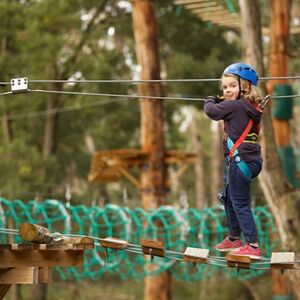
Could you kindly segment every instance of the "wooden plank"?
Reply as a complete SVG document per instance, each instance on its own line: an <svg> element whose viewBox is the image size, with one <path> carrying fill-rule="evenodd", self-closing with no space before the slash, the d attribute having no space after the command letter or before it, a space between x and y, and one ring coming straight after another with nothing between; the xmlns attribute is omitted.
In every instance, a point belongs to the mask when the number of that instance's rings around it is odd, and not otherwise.
<svg viewBox="0 0 300 300"><path fill-rule="evenodd" d="M90 243L87 242L75 244L77 243L67 243L68 239L64 240L62 240L58 242L60 243L41 244L35 243L15 244L9 244L1 250L9 250L9 249L17 251L18 250L85 250L94 249L94 242L92 238L92 242Z"/></svg>
<svg viewBox="0 0 300 300"><path fill-rule="evenodd" d="M0 299L3 299L6 294L11 286L11 284L0 284Z"/></svg>
<svg viewBox="0 0 300 300"><path fill-rule="evenodd" d="M189 4L185 4L184 7L188 9L202 8L211 9L211 8L222 7L216 3L212 4L208 3L193 3Z"/></svg>
<svg viewBox="0 0 300 300"><path fill-rule="evenodd" d="M162 241L148 240L145 239L141 241L141 245L143 253L146 254L153 256L151 257L155 256L164 257L165 255L164 243Z"/></svg>
<svg viewBox="0 0 300 300"><path fill-rule="evenodd" d="M66 266L78 266L83 264L84 260L84 250L77 250L67 251L59 250L55 251L51 250L42 250L44 251L36 250L5 250L0 252L0 268L23 267L37 267L35 266L43 267Z"/></svg>
<svg viewBox="0 0 300 300"><path fill-rule="evenodd" d="M271 258L271 269L294 269L295 265L295 253L293 252L273 252Z"/></svg>
<svg viewBox="0 0 300 300"><path fill-rule="evenodd" d="M40 244L30 243L26 243L24 244L11 244L10 247L11 245L11 250L38 250L40 246Z"/></svg>
<svg viewBox="0 0 300 300"><path fill-rule="evenodd" d="M199 3L197 4L205 3L207 5L212 5L217 3L215 1L205 0L199 1L201 0L175 0L175 4L178 5L183 5L193 3Z"/></svg>
<svg viewBox="0 0 300 300"><path fill-rule="evenodd" d="M235 255L231 254L227 254L226 257L228 267L232 267L239 268L249 269L250 267L251 258L249 256Z"/></svg>
<svg viewBox="0 0 300 300"><path fill-rule="evenodd" d="M51 283L52 281L52 268L44 267L40 267L38 268L42 270L39 273L39 277L38 279L39 283L43 284L47 283Z"/></svg>
<svg viewBox="0 0 300 300"><path fill-rule="evenodd" d="M220 6L221 7L207 8L195 8L191 9L191 12L201 14L209 14L222 13L225 15L223 16L229 15L229 13L224 7Z"/></svg>
<svg viewBox="0 0 300 300"><path fill-rule="evenodd" d="M0 244L0 251L3 250L10 250L11 248L11 244Z"/></svg>
<svg viewBox="0 0 300 300"><path fill-rule="evenodd" d="M187 247L184 253L184 255L183 260L187 262L200 263L204 263L206 262L208 257L209 251L208 249L199 248Z"/></svg>
<svg viewBox="0 0 300 300"><path fill-rule="evenodd" d="M128 244L128 242L117 238L111 237L110 237L100 240L100 243L102 247L114 249L119 250L126 248Z"/></svg>
<svg viewBox="0 0 300 300"><path fill-rule="evenodd" d="M29 267L24 267L20 268L16 268L0 269L0 284L35 284L48 283L50 278L49 273L49 268Z"/></svg>

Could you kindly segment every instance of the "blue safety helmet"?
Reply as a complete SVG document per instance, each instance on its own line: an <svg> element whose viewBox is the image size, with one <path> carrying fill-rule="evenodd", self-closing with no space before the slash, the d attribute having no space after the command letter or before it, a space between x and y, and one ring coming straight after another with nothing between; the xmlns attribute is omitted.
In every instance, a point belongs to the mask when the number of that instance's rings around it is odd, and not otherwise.
<svg viewBox="0 0 300 300"><path fill-rule="evenodd" d="M258 77L256 72L253 67L247 64L241 63L235 63L230 65L224 70L223 74L232 74L236 75L245 80L247 80L253 84L255 86L257 86L258 81Z"/></svg>

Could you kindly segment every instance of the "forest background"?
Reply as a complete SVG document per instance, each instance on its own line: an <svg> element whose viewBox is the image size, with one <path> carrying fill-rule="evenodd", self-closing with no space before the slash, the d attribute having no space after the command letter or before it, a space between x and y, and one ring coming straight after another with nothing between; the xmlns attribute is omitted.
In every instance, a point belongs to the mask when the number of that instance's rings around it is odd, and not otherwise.
<svg viewBox="0 0 300 300"><path fill-rule="evenodd" d="M3 198L27 201L34 199L42 200L48 198L66 201L66 195L71 194L71 204L100 204L111 203L133 207L140 206L139 194L133 185L124 178L117 182L89 184L87 180L93 151L126 148L139 148L140 120L140 107L137 99L75 95L29 93L12 96L0 97L2 123L0 151L1 155L0 166L2 171L0 192ZM92 79L117 80L138 79L139 70L136 61L130 4L126 1L52 0L36 1L1 0L0 5L0 82L9 82L11 78L26 77L30 80L51 79ZM238 32L204 22L189 12L176 6L171 0L155 1L156 16L158 24L160 61L163 79L206 78L218 78L227 65L242 58L242 43ZM188 129L191 113L198 119L203 153L204 192L203 207L215 203L211 190L211 122L203 114L201 101L165 101L165 143L167 149L192 150L191 133ZM85 83L36 82L30 84L30 88L124 95L138 94L137 85L129 83ZM177 82L165 84L164 89L166 95L203 98L207 95L219 93L217 82ZM190 206L196 206L195 171L190 167L168 196L168 204L180 205L180 196L185 195ZM124 284L124 293L133 299L142 293L142 285L135 293ZM261 1L263 22L268 23L268 1ZM300 62L296 56L290 65L290 75L297 74ZM257 205L265 201L257 184L254 194ZM188 294L192 288L199 295L199 287L182 285L177 289ZM294 35L291 39L291 51L296 53L300 38ZM229 287L236 283L228 281L228 293L239 291ZM74 285L63 284L67 290L74 291ZM267 294L269 287L262 284L262 289ZM115 280L110 278L111 286L115 286ZM6 90L4 85L1 92Z"/></svg>

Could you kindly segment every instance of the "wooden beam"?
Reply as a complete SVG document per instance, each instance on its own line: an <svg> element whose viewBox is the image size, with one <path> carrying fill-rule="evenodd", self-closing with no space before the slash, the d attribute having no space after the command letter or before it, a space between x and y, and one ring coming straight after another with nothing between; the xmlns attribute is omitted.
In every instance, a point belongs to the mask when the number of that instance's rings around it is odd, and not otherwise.
<svg viewBox="0 0 300 300"><path fill-rule="evenodd" d="M194 13L205 14L212 14L221 12L225 15L229 14L229 13L225 8L220 6L221 7L215 7L210 9L206 8L208 9L202 8L196 8L190 10Z"/></svg>
<svg viewBox="0 0 300 300"><path fill-rule="evenodd" d="M13 250L17 251L26 250L87 250L94 249L94 242L90 243L66 243L60 244L62 243L46 244L29 243L21 244L0 244L0 250Z"/></svg>
<svg viewBox="0 0 300 300"><path fill-rule="evenodd" d="M205 4L209 5L217 3L215 1L205 0L199 1L201 0L176 0L175 3L177 5L183 5L193 3L207 3Z"/></svg>
<svg viewBox="0 0 300 300"><path fill-rule="evenodd" d="M83 264L84 260L84 250L54 250L56 251L50 250L4 250L0 252L0 268L23 267L38 267L71 266L78 266Z"/></svg>
<svg viewBox="0 0 300 300"><path fill-rule="evenodd" d="M223 7L217 4L207 4L209 3L205 4L193 3L191 4L187 4L183 6L187 9L190 9L205 8L209 10L213 8L219 7Z"/></svg>
<svg viewBox="0 0 300 300"><path fill-rule="evenodd" d="M219 20L215 19L217 20L204 20L205 22L209 22L209 21L215 24L229 27L230 26L234 27L241 28L241 24L236 22L228 21L224 20L226 21Z"/></svg>
<svg viewBox="0 0 300 300"><path fill-rule="evenodd" d="M0 284L0 299L3 299L6 294L11 286L11 284Z"/></svg>
<svg viewBox="0 0 300 300"><path fill-rule="evenodd" d="M208 17L198 16L204 21L209 21L217 23L215 22L217 22L225 24L235 24L241 26L241 22L237 19L236 20L232 20L232 18L213 17Z"/></svg>
<svg viewBox="0 0 300 300"><path fill-rule="evenodd" d="M198 14L200 16L202 16L208 18L217 17L221 17L223 16L225 18L240 19L239 14L235 13L227 13L224 11L217 11L215 12L203 12ZM194 12L193 10L192 12ZM197 11L195 12L197 13Z"/></svg>
<svg viewBox="0 0 300 300"><path fill-rule="evenodd" d="M49 268L29 267L24 267L20 268L14 268L0 269L0 284L43 284L48 283L51 278L51 273Z"/></svg>
<svg viewBox="0 0 300 300"><path fill-rule="evenodd" d="M132 175L124 168L120 168L121 174L127 178L138 190L141 186L140 181L137 179Z"/></svg>

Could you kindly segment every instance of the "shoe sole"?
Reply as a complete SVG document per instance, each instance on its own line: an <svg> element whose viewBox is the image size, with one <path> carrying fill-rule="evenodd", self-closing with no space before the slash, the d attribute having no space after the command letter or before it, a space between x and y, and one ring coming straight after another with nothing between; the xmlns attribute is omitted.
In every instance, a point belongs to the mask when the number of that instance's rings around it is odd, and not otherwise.
<svg viewBox="0 0 300 300"><path fill-rule="evenodd" d="M214 248L218 251L223 252L233 251L241 247L236 247L238 248L228 248L222 249Z"/></svg>

